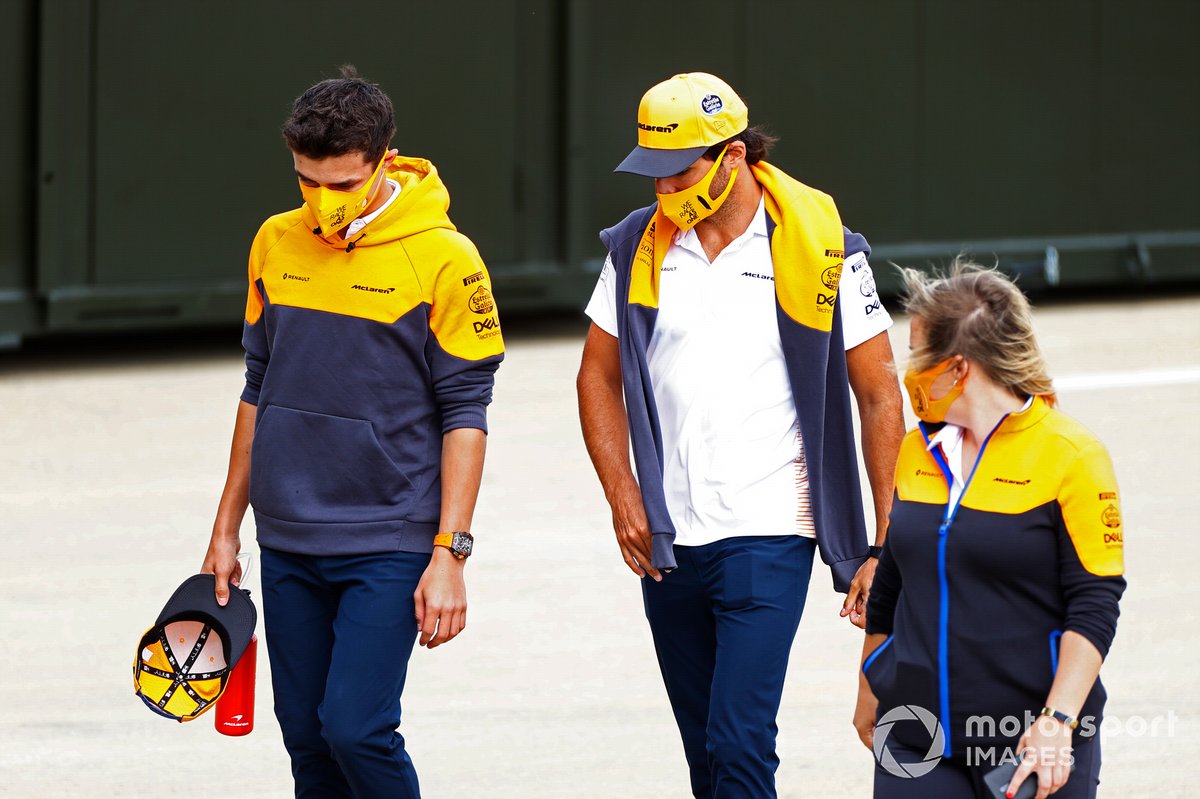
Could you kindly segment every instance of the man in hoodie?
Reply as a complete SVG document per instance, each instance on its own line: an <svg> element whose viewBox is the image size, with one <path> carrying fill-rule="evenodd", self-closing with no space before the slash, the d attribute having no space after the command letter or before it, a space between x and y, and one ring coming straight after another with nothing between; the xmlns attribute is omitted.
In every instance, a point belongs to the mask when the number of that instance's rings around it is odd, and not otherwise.
<svg viewBox="0 0 1200 799"><path fill-rule="evenodd" d="M397 728L408 660L415 641L432 649L458 636L466 622L465 562L473 542L470 531L485 452L486 412L503 347L488 274L476 249L447 218L448 194L432 164L389 148L395 127L392 103L382 91L345 67L342 77L319 82L297 98L282 132L292 155L304 205L266 220L252 243L243 341L248 369L234 430L229 469L203 570L215 574L218 602L225 604L229 581L238 582L239 527L248 505L253 506L261 555L264 623L279 721L299 796L418 797L418 779Z"/></svg>
<svg viewBox="0 0 1200 799"><path fill-rule="evenodd" d="M891 323L876 294L865 238L846 229L830 196L802 184L765 161L773 139L748 124L748 109L732 88L714 75L692 73L674 76L645 92L637 116L638 145L616 170L653 178L658 201L600 234L609 256L587 311L592 320L577 384L584 438L609 502L622 558L642 580L643 599L668 697L680 730L695 798L721 799L774 797L776 719L791 647L803 609L815 551L832 569L835 589L846 594L842 614L861 627L864 602L884 538L898 447L904 433L901 402L887 330ZM861 412L864 457L878 522L873 547L866 536L849 395L852 386Z"/></svg>

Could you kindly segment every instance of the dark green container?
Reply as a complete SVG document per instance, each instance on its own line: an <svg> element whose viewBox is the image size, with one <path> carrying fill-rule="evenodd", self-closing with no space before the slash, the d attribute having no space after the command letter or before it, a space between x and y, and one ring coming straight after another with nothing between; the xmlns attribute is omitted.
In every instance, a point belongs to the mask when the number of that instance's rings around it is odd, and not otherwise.
<svg viewBox="0 0 1200 799"><path fill-rule="evenodd" d="M1179 280L1200 275L1200 47L1200 5L1189 0L964 2L903 0L849 4L748 0L691 2L685 12L628 0L408 3L373 0L339 6L307 0L179 4L131 0L10 0L2 37L0 96L8 112L0 136L0 346L46 332L238 323L243 309L248 245L264 217L300 203L289 155L278 133L294 95L349 61L386 90L396 104L399 150L434 161L451 191L451 218L475 241L492 271L501 308L508 310L582 308L604 255L595 233L653 198L652 182L610 172L633 144L637 102L644 89L676 72L699 69L723 75L748 100L752 118L782 137L772 161L837 198L845 223L873 242L875 263L924 264L962 251L1064 289L1087 284ZM877 267L883 289L890 288L890 270Z"/></svg>

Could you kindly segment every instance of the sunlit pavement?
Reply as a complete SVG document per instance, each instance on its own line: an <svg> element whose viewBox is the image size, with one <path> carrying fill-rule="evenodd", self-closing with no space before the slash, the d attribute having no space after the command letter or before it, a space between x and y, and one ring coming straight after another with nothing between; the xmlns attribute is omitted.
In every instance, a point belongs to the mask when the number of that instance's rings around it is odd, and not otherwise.
<svg viewBox="0 0 1200 799"><path fill-rule="evenodd" d="M0 795L19 797L140 797L168 792L173 799L249 796L270 799L292 796L288 764L273 717L266 648L260 648L256 729L248 738L226 738L213 731L211 715L182 726L153 715L132 694L131 666L137 642L173 589L201 563L223 479L242 370L235 329L224 339L141 346L122 343L106 355L84 341L0 356L0 537L8 557L0 584ZM584 322L515 325L493 404L487 469L475 525L476 553L468 565L469 625L458 641L413 656L401 725L427 797L586 799L687 796L682 752L656 667L637 582L618 557L607 510L578 434L574 387ZM1192 797L1200 751L1200 705L1197 555L1200 461L1200 295L1051 305L1036 314L1040 339L1061 388L1061 406L1097 433L1113 455L1123 495L1129 589L1113 651L1102 672L1110 697L1107 712L1123 724L1105 737L1101 797ZM850 728L861 634L840 619L827 568L818 563L793 655L780 721L778 785L781 797L869 796L872 760ZM898 357L907 350L907 323L899 318L891 334ZM246 548L254 549L252 523L242 530Z"/></svg>

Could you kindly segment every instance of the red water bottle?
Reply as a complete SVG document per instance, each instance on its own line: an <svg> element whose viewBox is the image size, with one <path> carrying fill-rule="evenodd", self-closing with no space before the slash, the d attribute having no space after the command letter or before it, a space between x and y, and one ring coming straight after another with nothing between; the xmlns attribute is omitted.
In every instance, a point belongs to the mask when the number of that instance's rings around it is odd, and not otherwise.
<svg viewBox="0 0 1200 799"><path fill-rule="evenodd" d="M248 734L253 730L257 636L253 634L249 643L231 673L225 690L217 702L215 710L215 726L217 731L227 736L242 736Z"/></svg>

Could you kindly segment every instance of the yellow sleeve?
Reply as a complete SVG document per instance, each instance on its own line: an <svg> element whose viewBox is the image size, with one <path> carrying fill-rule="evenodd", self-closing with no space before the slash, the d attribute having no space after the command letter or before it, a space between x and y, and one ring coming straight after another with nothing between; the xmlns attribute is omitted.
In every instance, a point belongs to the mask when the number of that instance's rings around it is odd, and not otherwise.
<svg viewBox="0 0 1200 799"><path fill-rule="evenodd" d="M470 361L476 361L500 355L504 350L499 318L487 270L475 246L461 234L451 233L445 241L444 256L432 287L430 328L438 343L447 354Z"/></svg>
<svg viewBox="0 0 1200 799"><path fill-rule="evenodd" d="M1099 442L1091 441L1081 448L1068 470L1059 493L1059 501L1065 525L1080 561L1086 570L1098 576L1123 575L1123 522L1116 479L1108 453Z"/></svg>

